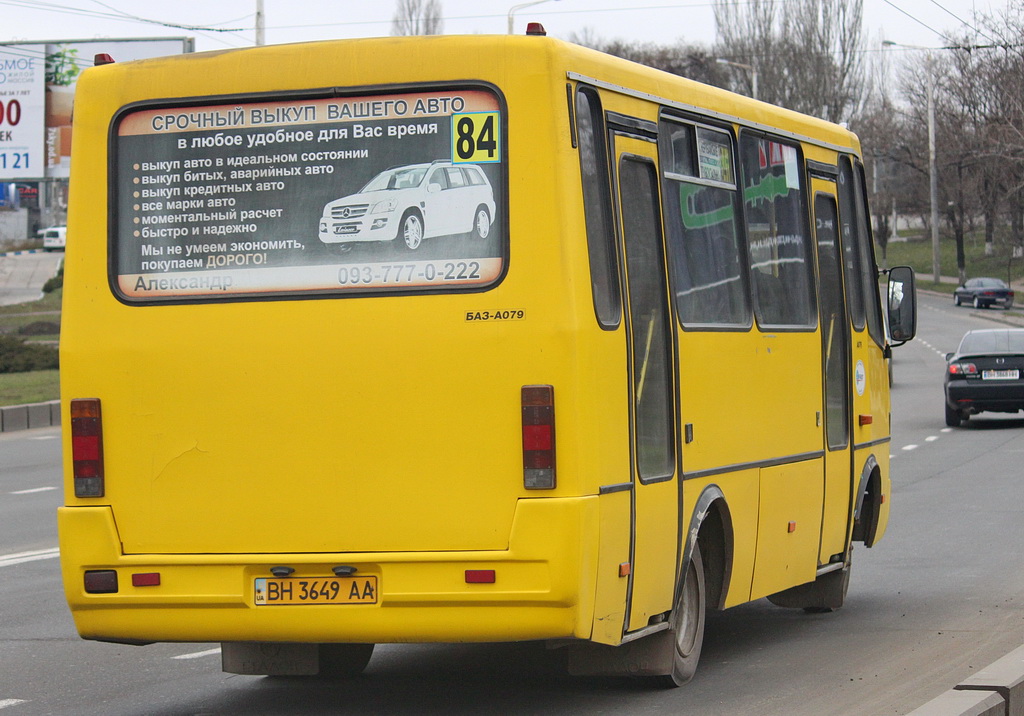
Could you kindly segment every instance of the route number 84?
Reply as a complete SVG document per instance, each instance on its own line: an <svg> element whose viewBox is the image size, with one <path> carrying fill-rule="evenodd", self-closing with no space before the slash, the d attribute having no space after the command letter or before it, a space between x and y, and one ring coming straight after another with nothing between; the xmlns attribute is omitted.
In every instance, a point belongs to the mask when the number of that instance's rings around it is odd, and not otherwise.
<svg viewBox="0 0 1024 716"><path fill-rule="evenodd" d="M452 115L452 133L453 163L465 162L483 163L500 161L500 115L496 112L484 112L482 113L465 113Z"/></svg>

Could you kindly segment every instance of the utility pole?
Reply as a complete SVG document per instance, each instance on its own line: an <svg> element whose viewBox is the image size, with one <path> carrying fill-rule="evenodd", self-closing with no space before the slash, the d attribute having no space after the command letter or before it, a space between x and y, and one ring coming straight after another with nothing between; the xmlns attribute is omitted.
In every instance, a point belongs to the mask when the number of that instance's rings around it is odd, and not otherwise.
<svg viewBox="0 0 1024 716"><path fill-rule="evenodd" d="M930 52L927 56L927 101L928 123L929 157L930 215L934 281L937 285L940 281L940 252L938 222L938 201L936 155L935 127L934 85L932 59Z"/></svg>
<svg viewBox="0 0 1024 716"><path fill-rule="evenodd" d="M256 0L255 34L255 46L261 46L265 45L265 25L264 0Z"/></svg>

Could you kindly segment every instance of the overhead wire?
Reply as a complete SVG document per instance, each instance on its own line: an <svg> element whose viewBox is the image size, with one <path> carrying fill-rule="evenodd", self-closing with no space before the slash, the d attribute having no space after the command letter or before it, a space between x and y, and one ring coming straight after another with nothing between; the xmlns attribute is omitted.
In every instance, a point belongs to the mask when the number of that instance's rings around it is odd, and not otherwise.
<svg viewBox="0 0 1024 716"><path fill-rule="evenodd" d="M976 34L984 37L993 43L997 42L994 38L967 22L935 0L930 0L934 5L948 14L963 25L971 30Z"/></svg>
<svg viewBox="0 0 1024 716"><path fill-rule="evenodd" d="M924 27L939 37L944 39L944 33L936 30L905 10L896 5L890 0L882 0L887 4L910 19Z"/></svg>
<svg viewBox="0 0 1024 716"><path fill-rule="evenodd" d="M68 15L77 15L124 22L134 22L154 25L195 32L206 37L212 41L231 46L232 44L224 40L224 36L253 32L251 27L232 27L228 28L198 25L189 25L150 19L125 13L101 2L96 3L113 11L105 12L39 0L0 0L0 5L51 12ZM204 33L216 33L220 35L209 36ZM252 15L247 15L240 19L244 19ZM246 45L251 41L246 40Z"/></svg>

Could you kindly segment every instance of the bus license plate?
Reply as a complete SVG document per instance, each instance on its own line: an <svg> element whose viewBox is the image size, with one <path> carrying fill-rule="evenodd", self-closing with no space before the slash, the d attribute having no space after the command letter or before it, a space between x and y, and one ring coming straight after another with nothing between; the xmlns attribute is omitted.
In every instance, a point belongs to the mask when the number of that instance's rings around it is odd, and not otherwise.
<svg viewBox="0 0 1024 716"><path fill-rule="evenodd" d="M328 604L376 604L378 599L377 576L361 576L340 578L328 577L304 579L292 578L256 578L254 585L254 603L259 606Z"/></svg>
<svg viewBox="0 0 1024 716"><path fill-rule="evenodd" d="M1019 372L1016 368L1011 370L984 370L982 376L983 380L1015 380L1019 378Z"/></svg>

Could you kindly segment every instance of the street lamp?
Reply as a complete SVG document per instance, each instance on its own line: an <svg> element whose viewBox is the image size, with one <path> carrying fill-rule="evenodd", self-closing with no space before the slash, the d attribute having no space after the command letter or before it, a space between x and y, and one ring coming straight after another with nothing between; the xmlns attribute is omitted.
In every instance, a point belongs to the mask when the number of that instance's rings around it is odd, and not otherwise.
<svg viewBox="0 0 1024 716"><path fill-rule="evenodd" d="M926 82L927 108L927 117L929 152L930 217L932 246L932 258L934 281L937 285L940 281L940 256L938 226L938 202L936 156L934 90L934 84L931 48L903 44L891 41L885 40L882 46L897 47L927 51L926 60L927 65Z"/></svg>
<svg viewBox="0 0 1024 716"><path fill-rule="evenodd" d="M532 0L534 1L520 4L514 6L509 10L508 15L507 34L514 34L514 13L519 10L527 7L539 4L553 0Z"/></svg>
<svg viewBox="0 0 1024 716"><path fill-rule="evenodd" d="M716 58L716 63L742 69L749 71L751 74L751 96L754 100L758 98L758 73L756 68L752 65L740 63L721 58Z"/></svg>

